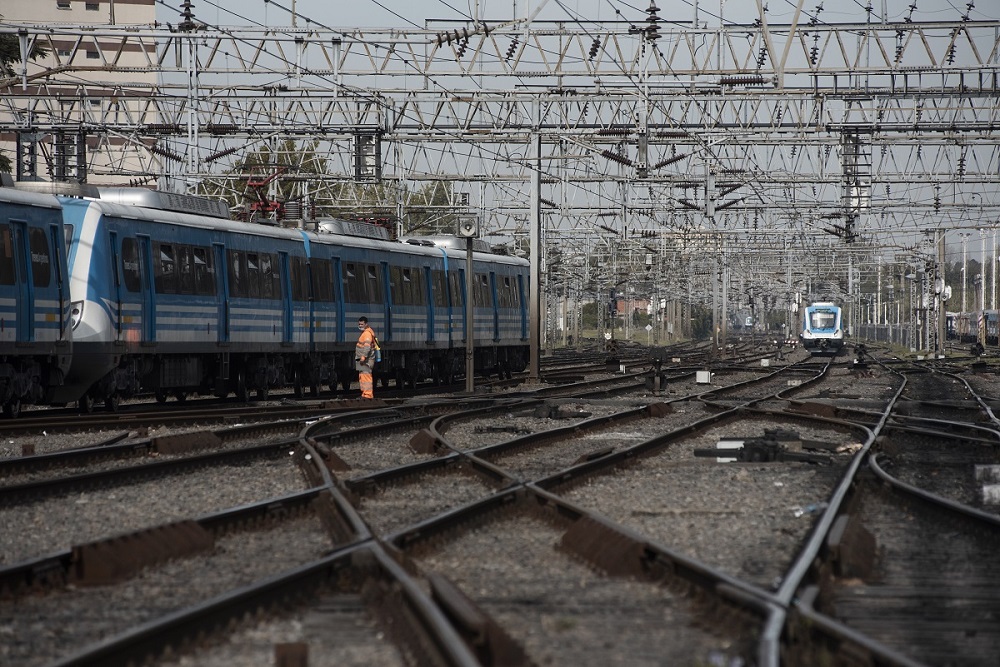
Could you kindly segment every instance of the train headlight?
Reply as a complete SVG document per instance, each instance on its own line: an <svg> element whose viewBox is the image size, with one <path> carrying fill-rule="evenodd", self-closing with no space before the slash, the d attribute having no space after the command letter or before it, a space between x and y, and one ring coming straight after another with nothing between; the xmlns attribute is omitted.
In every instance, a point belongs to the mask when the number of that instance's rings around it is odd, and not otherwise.
<svg viewBox="0 0 1000 667"><path fill-rule="evenodd" d="M70 320L71 318L71 327L75 330L82 320L83 317L84 301L71 302Z"/></svg>

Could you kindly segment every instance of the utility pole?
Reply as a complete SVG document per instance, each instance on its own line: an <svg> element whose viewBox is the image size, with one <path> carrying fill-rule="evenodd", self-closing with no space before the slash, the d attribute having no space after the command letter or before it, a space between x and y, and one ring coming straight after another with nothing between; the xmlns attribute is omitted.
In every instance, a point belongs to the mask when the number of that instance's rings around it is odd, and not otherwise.
<svg viewBox="0 0 1000 667"><path fill-rule="evenodd" d="M529 242L530 252L529 295L529 383L538 383L540 379L540 326L539 299L540 295L541 227L540 198L541 182L541 158L540 101L536 100L533 106L533 129L530 140L532 144L529 152L532 157L530 168L530 191Z"/></svg>
<svg viewBox="0 0 1000 667"><path fill-rule="evenodd" d="M945 354L946 328L946 305L944 299L946 295L945 290L946 286L944 277L945 257L945 236L940 229L936 231L936 244L938 253L937 262L939 276L935 283L935 290L937 293L937 310L938 314L937 341L936 352L938 358L943 358Z"/></svg>
<svg viewBox="0 0 1000 667"><path fill-rule="evenodd" d="M466 344L465 373L466 377L465 390L470 394L474 393L474 339L475 335L474 310L474 294L473 239L470 235L466 240L466 261L465 265L466 271L465 281L466 289L465 311L466 327Z"/></svg>

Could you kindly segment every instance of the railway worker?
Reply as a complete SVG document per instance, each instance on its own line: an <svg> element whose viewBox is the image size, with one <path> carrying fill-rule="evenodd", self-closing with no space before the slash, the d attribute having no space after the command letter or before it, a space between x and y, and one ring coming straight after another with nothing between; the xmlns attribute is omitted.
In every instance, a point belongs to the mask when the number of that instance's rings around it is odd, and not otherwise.
<svg viewBox="0 0 1000 667"><path fill-rule="evenodd" d="M373 329L369 326L367 317L361 316L358 321L358 327L361 332L356 347L356 369L359 373L359 381L362 399L373 400L373 378L372 373L375 363L375 352L377 348L377 340Z"/></svg>

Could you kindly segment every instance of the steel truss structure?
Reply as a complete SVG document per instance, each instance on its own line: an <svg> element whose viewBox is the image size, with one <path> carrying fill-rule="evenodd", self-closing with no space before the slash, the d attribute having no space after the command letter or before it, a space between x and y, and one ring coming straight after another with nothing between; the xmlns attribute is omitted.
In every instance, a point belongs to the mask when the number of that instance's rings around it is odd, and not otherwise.
<svg viewBox="0 0 1000 667"><path fill-rule="evenodd" d="M291 195L333 214L376 209L399 220L399 232L407 235L456 213L479 216L488 235L522 244L533 207L528 186L533 168L541 169L543 240L573 255L598 257L575 284L579 292L604 290L648 252L656 253L655 280L669 281L680 269L704 293L701 255L708 251L730 256L725 270L745 271L786 299L806 283L805 253L830 252L857 257L846 290L855 292L876 255L890 262L935 253L926 246L928 231L997 226L1000 213L1000 21L977 21L824 23L801 12L801 1L790 24L769 24L762 9L755 23L707 28L666 25L651 7L646 22L437 22L420 29L350 30L211 26L188 19L175 26L66 27L0 25L0 33L19 33L24 50L39 45L54 52L58 65L43 69L29 63L19 75L0 82L0 133L16 135L44 178L86 175L93 183L115 175L170 188L243 196L252 177L248 156L265 156ZM764 264L745 265L748 248L757 249ZM159 75L157 84L136 83L148 71ZM703 270L721 277L721 261ZM531 153L534 139L541 138L541 156Z"/></svg>

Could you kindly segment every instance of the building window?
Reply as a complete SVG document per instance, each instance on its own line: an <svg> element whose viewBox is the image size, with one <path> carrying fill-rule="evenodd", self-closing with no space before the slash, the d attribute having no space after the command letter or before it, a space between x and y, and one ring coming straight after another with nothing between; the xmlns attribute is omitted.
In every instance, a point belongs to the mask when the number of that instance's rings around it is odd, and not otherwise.
<svg viewBox="0 0 1000 667"><path fill-rule="evenodd" d="M58 52L58 56L61 58L66 58L70 57L71 53L71 49L59 49Z"/></svg>
<svg viewBox="0 0 1000 667"><path fill-rule="evenodd" d="M86 11L99 11L100 5L96 2L86 2L85 7Z"/></svg>
<svg viewBox="0 0 1000 667"><path fill-rule="evenodd" d="M71 5L70 0L56 0L57 9L62 10L71 10Z"/></svg>
<svg viewBox="0 0 1000 667"><path fill-rule="evenodd" d="M99 54L97 51L87 50L86 53L86 58L89 59L97 59L99 58Z"/></svg>

